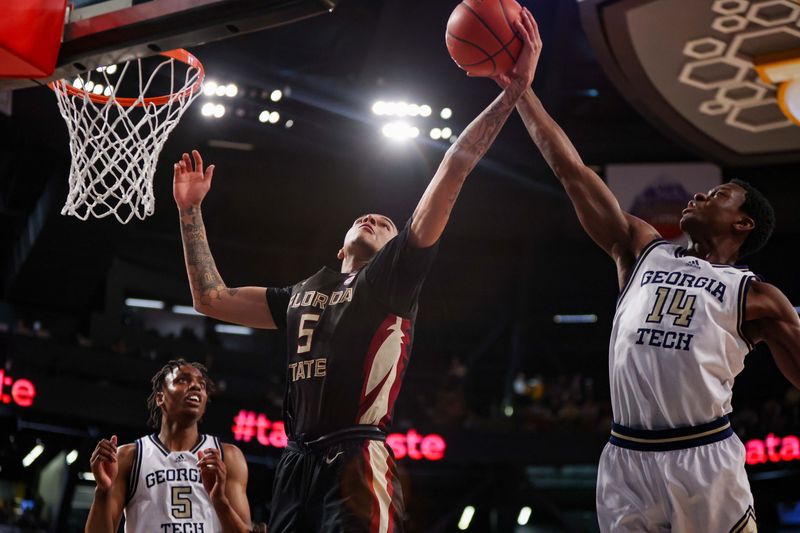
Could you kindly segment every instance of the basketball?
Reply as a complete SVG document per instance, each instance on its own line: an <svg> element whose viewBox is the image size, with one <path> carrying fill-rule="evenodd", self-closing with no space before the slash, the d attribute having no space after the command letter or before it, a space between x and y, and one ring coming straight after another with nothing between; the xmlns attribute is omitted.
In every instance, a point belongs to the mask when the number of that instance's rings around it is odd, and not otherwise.
<svg viewBox="0 0 800 533"><path fill-rule="evenodd" d="M514 65L520 53L523 43L512 25L520 18L522 7L514 0L464 0L454 9L447 23L446 42L450 56L458 66L472 76L481 76L485 77L507 73Z"/></svg>

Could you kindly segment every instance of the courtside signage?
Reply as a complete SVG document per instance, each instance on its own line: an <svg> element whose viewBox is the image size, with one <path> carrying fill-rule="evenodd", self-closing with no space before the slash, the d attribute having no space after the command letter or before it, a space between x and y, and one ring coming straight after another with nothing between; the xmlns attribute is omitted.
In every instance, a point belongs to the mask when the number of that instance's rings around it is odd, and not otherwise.
<svg viewBox="0 0 800 533"><path fill-rule="evenodd" d="M234 440L247 443L254 440L264 447L284 448L288 444L283 422L270 420L265 414L245 410L241 410L234 416L232 429ZM392 433L387 436L387 444L391 447L396 459L403 459L437 461L443 459L446 449L446 441L439 435L434 434L422 435L415 429L410 429L405 433Z"/></svg>
<svg viewBox="0 0 800 533"><path fill-rule="evenodd" d="M32 382L26 379L15 379L5 373L5 369L0 369L0 401L4 404L14 404L23 407L30 407L33 403L34 398L36 394L36 390Z"/></svg>
<svg viewBox="0 0 800 533"><path fill-rule="evenodd" d="M800 460L800 440L797 436L791 435L780 437L771 433L764 439L753 439L749 440L745 443L746 449L746 465L755 465L767 463L778 463L796 460Z"/></svg>

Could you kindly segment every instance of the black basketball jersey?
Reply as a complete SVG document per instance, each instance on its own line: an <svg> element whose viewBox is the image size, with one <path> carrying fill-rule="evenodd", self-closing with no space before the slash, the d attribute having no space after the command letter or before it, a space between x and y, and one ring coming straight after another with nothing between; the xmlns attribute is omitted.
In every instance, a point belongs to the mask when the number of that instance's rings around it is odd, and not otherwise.
<svg viewBox="0 0 800 533"><path fill-rule="evenodd" d="M389 242L358 272L344 273L325 267L306 280L286 288L268 288L267 295L269 309L278 328L286 332L288 349L287 384L283 408L286 431L290 439L313 439L331 432L360 424L374 425L384 429L390 425L393 409L411 351L419 293L425 277L435 256L437 245L422 250L408 245L410 221L401 232Z"/></svg>

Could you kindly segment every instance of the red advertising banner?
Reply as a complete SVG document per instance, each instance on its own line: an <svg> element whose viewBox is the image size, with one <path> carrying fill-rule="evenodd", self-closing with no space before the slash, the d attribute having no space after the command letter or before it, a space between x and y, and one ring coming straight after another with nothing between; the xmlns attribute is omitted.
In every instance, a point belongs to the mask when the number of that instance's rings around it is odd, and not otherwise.
<svg viewBox="0 0 800 533"><path fill-rule="evenodd" d="M241 410L234 416L232 430L234 441L249 443L254 441L265 447L271 447L280 449L286 447L287 441L283 421L271 421L265 414L245 410ZM392 433L387 436L386 442L391 447L396 459L403 459L437 461L443 459L446 451L446 443L443 437L436 434L422 435L415 429L410 429L405 433Z"/></svg>

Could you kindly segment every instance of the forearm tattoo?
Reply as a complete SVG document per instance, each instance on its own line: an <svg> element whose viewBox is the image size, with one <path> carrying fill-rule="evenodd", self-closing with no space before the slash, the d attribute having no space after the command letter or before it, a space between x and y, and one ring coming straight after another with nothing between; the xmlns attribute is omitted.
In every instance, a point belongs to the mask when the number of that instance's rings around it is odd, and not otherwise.
<svg viewBox="0 0 800 533"><path fill-rule="evenodd" d="M199 206L190 206L180 212L180 222L186 265L193 297L204 305L211 305L212 301L220 299L224 291L232 295L236 294L236 289L227 289L217 269L207 241L206 233Z"/></svg>

